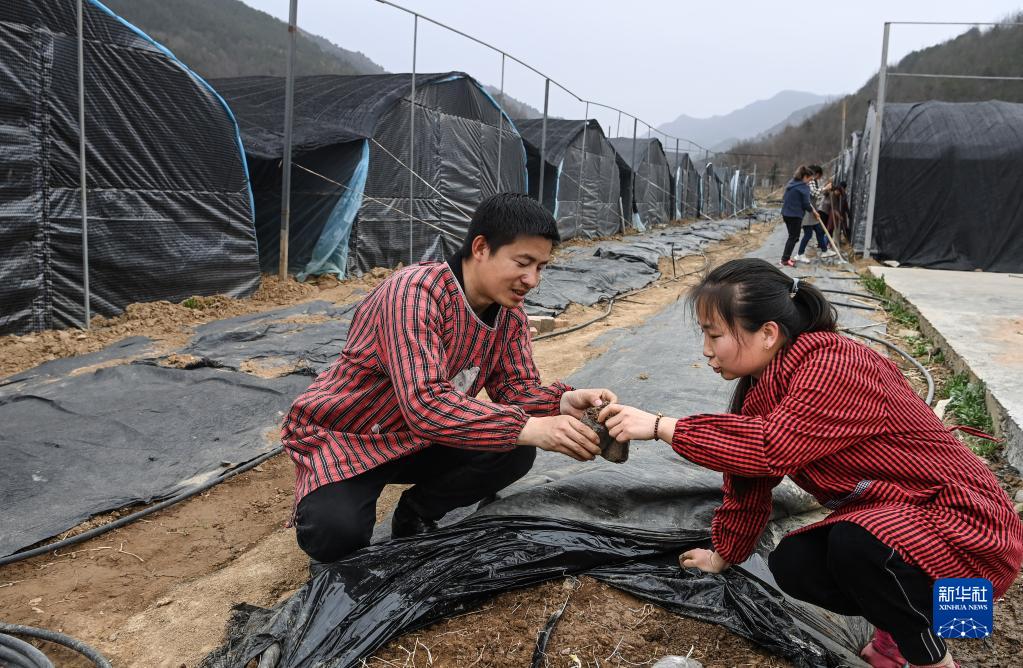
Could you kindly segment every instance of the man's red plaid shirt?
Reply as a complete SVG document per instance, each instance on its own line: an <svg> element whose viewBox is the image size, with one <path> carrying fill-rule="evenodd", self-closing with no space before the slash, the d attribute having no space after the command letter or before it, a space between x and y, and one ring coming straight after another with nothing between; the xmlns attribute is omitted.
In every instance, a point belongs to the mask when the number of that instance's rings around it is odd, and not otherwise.
<svg viewBox="0 0 1023 668"><path fill-rule="evenodd" d="M490 451L512 450L528 417L558 415L562 393L571 388L560 382L548 387L542 386L533 359L527 318L522 309L499 309L493 328L481 321L469 306L461 286L447 263L424 263L399 270L367 296L356 309L346 343L338 359L297 398L282 425L282 442L296 465L296 504L307 494L322 485L350 478L377 466L434 445ZM482 388L493 401L475 398Z"/></svg>

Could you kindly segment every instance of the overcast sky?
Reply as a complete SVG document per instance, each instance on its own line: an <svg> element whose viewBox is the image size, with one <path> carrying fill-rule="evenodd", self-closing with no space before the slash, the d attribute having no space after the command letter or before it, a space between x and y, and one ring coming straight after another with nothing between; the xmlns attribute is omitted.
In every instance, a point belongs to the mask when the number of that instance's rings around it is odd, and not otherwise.
<svg viewBox="0 0 1023 668"><path fill-rule="evenodd" d="M855 91L878 69L884 21L996 21L1020 10L1023 0L868 0L837 2L782 3L751 0L637 0L615 3L573 0L395 0L403 6L481 39L530 64L583 97L624 109L655 126L672 120L681 113L702 117L723 114L786 89L836 95ZM412 55L412 16L374 0L298 0L298 23L302 29L325 37L344 48L363 52L390 72L410 72ZM416 71L464 70L487 84L500 85L500 55L420 19ZM893 26L889 62L893 63L915 49L934 44L967 30L968 26ZM509 61L505 68L506 93L542 109L544 79ZM552 115L581 118L586 108L552 85L550 108ZM287 21L289 0L243 0L248 4ZM590 109L590 116L599 118L605 126L617 122L617 114Z"/></svg>

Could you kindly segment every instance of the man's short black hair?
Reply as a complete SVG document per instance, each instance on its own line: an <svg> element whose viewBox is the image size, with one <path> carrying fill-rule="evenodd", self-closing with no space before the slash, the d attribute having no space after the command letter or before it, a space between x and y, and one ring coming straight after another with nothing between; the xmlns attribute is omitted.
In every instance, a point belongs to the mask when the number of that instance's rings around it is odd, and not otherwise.
<svg viewBox="0 0 1023 668"><path fill-rule="evenodd" d="M486 199L479 205L474 214L460 252L462 259L472 257L472 241L481 234L485 239L492 254L501 247L511 243L521 236L537 236L549 239L554 245L561 241L554 217L535 200L523 193L499 193Z"/></svg>
<svg viewBox="0 0 1023 668"><path fill-rule="evenodd" d="M810 169L816 177L818 175L823 175L823 170L821 166L819 165L812 165L811 164Z"/></svg>

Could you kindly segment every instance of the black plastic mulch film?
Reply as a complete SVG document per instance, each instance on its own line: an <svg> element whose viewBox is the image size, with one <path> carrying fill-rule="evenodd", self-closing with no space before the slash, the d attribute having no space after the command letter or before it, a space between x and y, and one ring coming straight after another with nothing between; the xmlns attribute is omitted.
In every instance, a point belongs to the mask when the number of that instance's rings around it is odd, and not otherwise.
<svg viewBox="0 0 1023 668"><path fill-rule="evenodd" d="M758 578L739 566L721 575L708 575L678 568L677 555L688 548L709 545L705 531L660 532L558 519L512 516L474 518L425 536L372 545L316 576L283 604L269 611L243 605L236 608L227 643L200 663L203 668L241 668L275 642L282 648L279 668L355 666L392 637L469 610L495 594L565 576L587 574L675 612L721 625L799 666L835 667L848 664L849 654L841 646L856 644L865 634L836 619L821 618L784 598Z"/></svg>
<svg viewBox="0 0 1023 668"><path fill-rule="evenodd" d="M225 294L239 298L253 292L259 281L252 213L244 162L231 114L212 90L175 59L93 2L84 2L86 133L91 313L112 316L130 303L164 299L177 302L191 295ZM0 194L0 334L28 332L80 324L84 318L79 149L76 5L72 0L0 3L0 88L5 92L0 101L0 162L4 167Z"/></svg>

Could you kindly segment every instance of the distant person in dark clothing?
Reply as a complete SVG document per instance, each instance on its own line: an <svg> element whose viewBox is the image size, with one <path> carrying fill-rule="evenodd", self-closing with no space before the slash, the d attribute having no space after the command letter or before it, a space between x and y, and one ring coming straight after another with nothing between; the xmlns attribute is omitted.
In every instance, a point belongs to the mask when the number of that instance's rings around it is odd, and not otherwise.
<svg viewBox="0 0 1023 668"><path fill-rule="evenodd" d="M835 216L834 228L836 235L844 235L846 239L851 239L850 211L848 195L848 185L846 181L840 181L838 185L833 191L832 200L833 204L832 209L832 215Z"/></svg>
<svg viewBox="0 0 1023 668"><path fill-rule="evenodd" d="M823 168L817 164L809 167L812 177L808 184L811 195L811 202L816 215L812 217L808 215L803 218L802 222L803 234L798 253L794 258L796 261L811 262L804 253L812 235L816 235L817 242L822 258L836 256L836 252L828 248L828 239L824 231L824 226L827 221L827 214L823 206L825 201L829 199L832 188L831 182L821 185L823 178Z"/></svg>
<svg viewBox="0 0 1023 668"><path fill-rule="evenodd" d="M819 221L819 217L811 202L811 192L808 184L812 180L813 172L807 166L801 165L795 172L792 179L786 186L783 201L782 214L788 233L780 265L792 267L796 264L791 258L792 252L799 238L804 214L811 214Z"/></svg>

